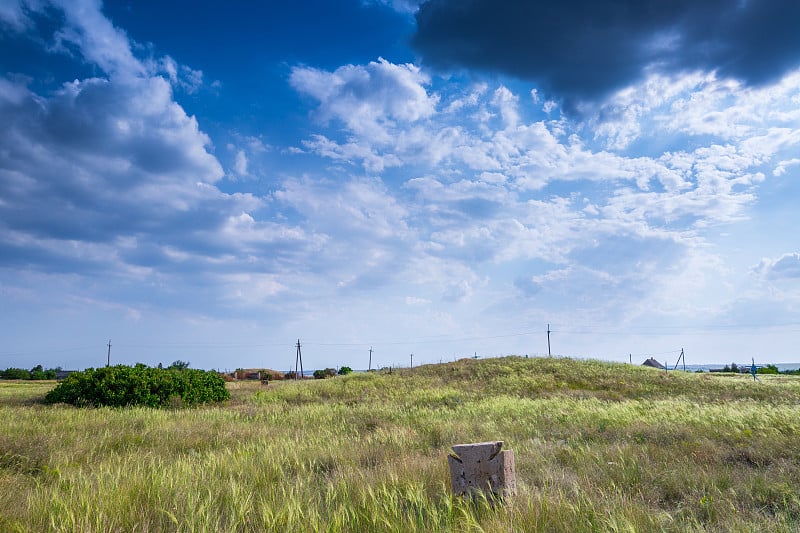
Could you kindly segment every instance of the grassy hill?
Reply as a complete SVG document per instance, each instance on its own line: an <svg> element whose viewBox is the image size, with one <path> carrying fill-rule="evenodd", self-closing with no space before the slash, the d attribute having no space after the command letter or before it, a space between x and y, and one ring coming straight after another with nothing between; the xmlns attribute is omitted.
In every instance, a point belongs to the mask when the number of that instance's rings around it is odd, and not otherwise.
<svg viewBox="0 0 800 533"><path fill-rule="evenodd" d="M800 377L764 375L757 384L747 375L691 374L592 361L511 358L468 360L383 373L360 373L329 379L269 384L230 383L232 399L224 405L195 409L78 409L39 403L52 384L0 383L0 531L78 530L83 531L426 531L783 531L800 529L800 460L796 451L800 421ZM499 505L450 497L446 456L452 444L502 439L516 454L518 497Z"/></svg>

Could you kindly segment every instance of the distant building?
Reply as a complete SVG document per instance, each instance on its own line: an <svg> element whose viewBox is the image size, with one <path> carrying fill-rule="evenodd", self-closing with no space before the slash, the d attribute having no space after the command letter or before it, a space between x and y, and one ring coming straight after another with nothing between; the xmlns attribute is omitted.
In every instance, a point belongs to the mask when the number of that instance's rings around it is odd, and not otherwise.
<svg viewBox="0 0 800 533"><path fill-rule="evenodd" d="M665 369L665 366L653 358L648 358L643 364L642 362L642 366L646 366L659 369Z"/></svg>

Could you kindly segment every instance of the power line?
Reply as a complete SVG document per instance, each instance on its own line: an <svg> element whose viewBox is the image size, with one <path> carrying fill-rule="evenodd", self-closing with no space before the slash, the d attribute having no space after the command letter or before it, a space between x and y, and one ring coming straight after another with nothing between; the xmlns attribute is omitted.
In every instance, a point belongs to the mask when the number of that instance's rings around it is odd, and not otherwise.
<svg viewBox="0 0 800 533"><path fill-rule="evenodd" d="M618 336L623 335L633 336L642 335L670 336L689 335L702 336L719 334L723 332L727 335L735 334L752 335L757 331L782 329L787 332L800 331L800 322L785 322L784 323L747 325L733 324L715 324L680 326L657 325L620 327L609 329L603 326L579 325L551 328L552 324L548 324L548 355L551 351L549 344L551 334L557 333L563 336L570 335ZM540 331L532 330L520 331L491 335L452 336L442 335L402 339L375 340L360 342L335 342L309 341L303 342L307 346L332 347L345 347L404 346L434 344L446 344L477 341L483 341L540 335ZM176 349L209 350L260 348L283 348L293 346L291 343L275 341L246 343L240 342L171 342L129 343L117 341L117 349ZM78 345L80 346L59 347L23 348L15 350L0 351L0 358L54 354L98 349L96 345ZM645 356L662 355L675 351L640 354Z"/></svg>

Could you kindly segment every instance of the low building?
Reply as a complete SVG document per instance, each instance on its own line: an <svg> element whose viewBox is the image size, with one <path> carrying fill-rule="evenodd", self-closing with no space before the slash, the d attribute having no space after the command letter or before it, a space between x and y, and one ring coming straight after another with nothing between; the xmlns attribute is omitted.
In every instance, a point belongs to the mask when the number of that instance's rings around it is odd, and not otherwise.
<svg viewBox="0 0 800 533"><path fill-rule="evenodd" d="M665 366L653 358L648 358L643 364L642 362L642 366L646 366L659 369L665 369Z"/></svg>

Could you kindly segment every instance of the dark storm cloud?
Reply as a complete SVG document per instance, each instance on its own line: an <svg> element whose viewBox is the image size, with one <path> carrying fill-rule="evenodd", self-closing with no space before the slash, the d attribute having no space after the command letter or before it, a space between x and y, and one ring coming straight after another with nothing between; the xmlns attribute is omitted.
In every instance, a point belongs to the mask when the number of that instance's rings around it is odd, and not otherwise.
<svg viewBox="0 0 800 533"><path fill-rule="evenodd" d="M426 63L442 69L477 69L533 80L569 104L581 100L599 100L613 90L638 80L649 67L668 73L697 70L715 70L722 76L735 78L753 86L777 79L789 69L800 66L800 2L793 0L602 0L521 1L507 0L430 0L422 5L416 15L418 28L412 42Z"/></svg>

